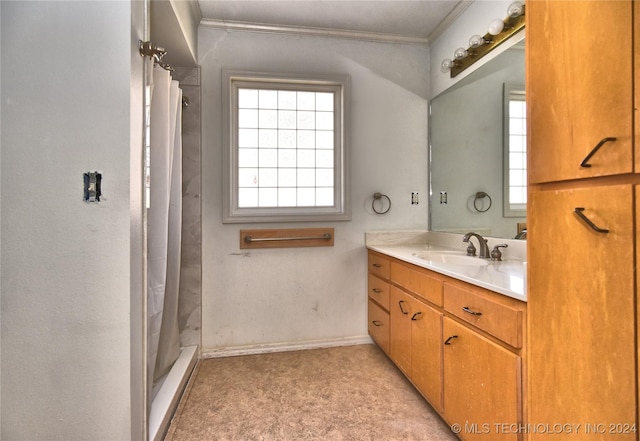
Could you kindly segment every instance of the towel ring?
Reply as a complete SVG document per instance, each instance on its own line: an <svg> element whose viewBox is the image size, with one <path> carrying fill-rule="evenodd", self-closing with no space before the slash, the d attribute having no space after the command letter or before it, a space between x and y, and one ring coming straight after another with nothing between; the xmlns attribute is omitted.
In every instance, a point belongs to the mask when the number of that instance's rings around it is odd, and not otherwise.
<svg viewBox="0 0 640 441"><path fill-rule="evenodd" d="M492 203L492 200L490 196L485 192L476 192L473 204L474 208L477 212L484 212L488 211L491 207ZM489 200L489 206L485 209L479 209L477 205L478 200L481 199L485 198L486 196Z"/></svg>
<svg viewBox="0 0 640 441"><path fill-rule="evenodd" d="M375 213L380 214L384 214L388 212L390 210L391 206L391 202L390 198L386 195L377 192L373 194L372 209ZM377 210L375 206L375 201L383 199L381 198L385 198L388 202L388 207L384 210ZM384 208L384 204L382 202L382 208Z"/></svg>

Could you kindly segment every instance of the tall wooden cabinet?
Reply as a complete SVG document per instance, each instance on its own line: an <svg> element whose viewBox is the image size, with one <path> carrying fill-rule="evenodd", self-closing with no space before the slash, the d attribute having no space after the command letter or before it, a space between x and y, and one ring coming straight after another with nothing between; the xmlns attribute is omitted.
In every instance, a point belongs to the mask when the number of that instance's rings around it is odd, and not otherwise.
<svg viewBox="0 0 640 441"><path fill-rule="evenodd" d="M526 75L529 131L528 136L532 150L529 159L529 182L537 183L629 173L633 170L632 139L633 103L633 40L632 36L633 0L613 1L577 1L537 0L527 3L526 43L527 47ZM607 140L588 163L591 167L580 167L581 162L602 140Z"/></svg>
<svg viewBox="0 0 640 441"><path fill-rule="evenodd" d="M637 306L635 263L638 227L636 187L640 182L638 153L638 117L639 93L640 2L631 1L554 1L527 1L527 92L529 135L528 288L528 422L532 428L566 424L574 430L560 429L554 432L554 440L625 440L638 439ZM531 430L527 434L530 441L549 439L549 432Z"/></svg>

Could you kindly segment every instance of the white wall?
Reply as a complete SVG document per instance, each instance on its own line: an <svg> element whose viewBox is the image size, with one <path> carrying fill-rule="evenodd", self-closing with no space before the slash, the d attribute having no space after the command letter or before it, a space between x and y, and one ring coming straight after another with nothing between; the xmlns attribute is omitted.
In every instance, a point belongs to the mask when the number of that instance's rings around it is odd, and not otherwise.
<svg viewBox="0 0 640 441"><path fill-rule="evenodd" d="M2 234L1 267L2 335L2 437L7 440L126 440L131 438L130 347L130 99L131 3L127 2L1 2L2 63L2 153L1 164ZM97 204L85 204L82 199L83 172L97 170L103 173L103 201Z"/></svg>
<svg viewBox="0 0 640 441"><path fill-rule="evenodd" d="M319 37L303 37L213 30L200 27L198 43L199 59L202 69L203 142L202 146L203 206L203 349L205 353L225 348L359 337L366 335L366 251L364 247L364 231L377 229L427 228L427 97L429 89L429 54L427 46L374 43ZM350 157L352 221L335 223L222 225L222 131L221 72L223 68L281 72L350 74L351 78L351 110ZM281 228L324 225L336 227L335 247L240 251L239 246L239 229L244 228ZM387 194L394 203L387 215L375 215L371 209L372 194L377 191ZM409 205L412 190L420 193L420 205Z"/></svg>

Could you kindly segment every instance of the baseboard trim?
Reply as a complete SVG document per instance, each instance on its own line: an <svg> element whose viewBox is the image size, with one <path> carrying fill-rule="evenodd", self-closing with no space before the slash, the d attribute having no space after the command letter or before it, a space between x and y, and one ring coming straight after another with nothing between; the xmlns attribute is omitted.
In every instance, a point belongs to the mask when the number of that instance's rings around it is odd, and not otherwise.
<svg viewBox="0 0 640 441"><path fill-rule="evenodd" d="M236 356L292 351L333 347L347 346L365 344L374 344L373 340L368 335L360 336L332 339L297 342L289 342L268 344L228 347L210 349L210 348L202 350L201 358L216 358Z"/></svg>

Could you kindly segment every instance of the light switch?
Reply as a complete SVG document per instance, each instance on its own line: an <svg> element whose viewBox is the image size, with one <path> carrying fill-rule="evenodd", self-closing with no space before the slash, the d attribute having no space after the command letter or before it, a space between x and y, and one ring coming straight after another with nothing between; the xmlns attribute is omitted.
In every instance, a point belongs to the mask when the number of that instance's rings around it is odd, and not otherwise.
<svg viewBox="0 0 640 441"><path fill-rule="evenodd" d="M88 172L84 173L83 177L84 187L84 193L83 200L86 202L99 202L101 195L101 186L102 174L96 171L94 172Z"/></svg>

